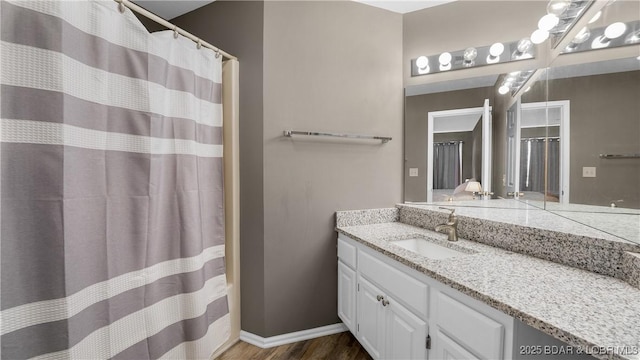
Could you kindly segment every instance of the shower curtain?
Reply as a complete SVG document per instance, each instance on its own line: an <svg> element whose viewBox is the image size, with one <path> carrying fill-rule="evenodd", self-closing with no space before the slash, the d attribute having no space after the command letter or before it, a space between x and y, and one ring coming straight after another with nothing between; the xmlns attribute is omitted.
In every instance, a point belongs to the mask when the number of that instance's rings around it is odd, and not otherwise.
<svg viewBox="0 0 640 360"><path fill-rule="evenodd" d="M45 359L149 359L153 358L206 359L229 335L229 322L224 257L224 228L222 166L221 58L170 31L150 35L129 9L121 14L115 1L29 1L1 1L1 162L0 166L1 350L2 359L40 358Z"/></svg>
<svg viewBox="0 0 640 360"><path fill-rule="evenodd" d="M453 189L462 183L461 179L462 173L462 149L463 143L460 141L451 141L453 142L439 143L434 143L433 174L433 189Z"/></svg>
<svg viewBox="0 0 640 360"><path fill-rule="evenodd" d="M559 196L559 138L549 138L548 145L546 139L524 138L521 141L520 190L525 191L540 192L548 195ZM547 147L548 155L547 170L547 180L545 185L545 147Z"/></svg>

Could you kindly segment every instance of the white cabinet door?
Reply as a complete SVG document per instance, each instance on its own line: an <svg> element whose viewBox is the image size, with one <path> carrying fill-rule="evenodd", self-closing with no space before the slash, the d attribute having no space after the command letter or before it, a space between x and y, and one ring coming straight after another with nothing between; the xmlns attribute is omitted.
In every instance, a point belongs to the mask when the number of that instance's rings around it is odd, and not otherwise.
<svg viewBox="0 0 640 360"><path fill-rule="evenodd" d="M378 359L382 358L383 350L383 344L385 325L384 313L380 298L383 296L383 292L368 281L362 277L358 277L359 286L357 294L357 314L358 324L357 337L362 345L374 359Z"/></svg>
<svg viewBox="0 0 640 360"><path fill-rule="evenodd" d="M437 307L432 323L456 340L457 343L468 349L482 358L500 360L504 358L503 354L505 326L503 324L480 312L466 304L455 299L443 292L439 292L435 297L436 301L434 302Z"/></svg>
<svg viewBox="0 0 640 360"><path fill-rule="evenodd" d="M428 328L427 323L416 316L392 298L387 296L382 304L385 309L386 320L385 349L385 359L426 359L426 340Z"/></svg>
<svg viewBox="0 0 640 360"><path fill-rule="evenodd" d="M476 360L479 358L474 355L468 351L456 342L444 334L438 329L436 332L434 341L435 345L431 357L432 359L447 360Z"/></svg>
<svg viewBox="0 0 640 360"><path fill-rule="evenodd" d="M356 335L356 289L357 285L356 272L350 268L341 261L338 261L338 315L343 322L352 333Z"/></svg>

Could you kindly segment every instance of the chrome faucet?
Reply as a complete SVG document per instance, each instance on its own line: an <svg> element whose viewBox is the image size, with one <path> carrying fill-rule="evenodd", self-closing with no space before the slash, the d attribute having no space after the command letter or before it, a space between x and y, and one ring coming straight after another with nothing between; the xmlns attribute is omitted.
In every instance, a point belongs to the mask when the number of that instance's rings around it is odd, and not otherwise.
<svg viewBox="0 0 640 360"><path fill-rule="evenodd" d="M448 234L448 241L458 241L457 231L457 227L458 223L457 217L455 214L455 209L440 207L442 209L452 211L449 215L447 223L443 224L440 224L435 227L435 231L439 232L443 232Z"/></svg>

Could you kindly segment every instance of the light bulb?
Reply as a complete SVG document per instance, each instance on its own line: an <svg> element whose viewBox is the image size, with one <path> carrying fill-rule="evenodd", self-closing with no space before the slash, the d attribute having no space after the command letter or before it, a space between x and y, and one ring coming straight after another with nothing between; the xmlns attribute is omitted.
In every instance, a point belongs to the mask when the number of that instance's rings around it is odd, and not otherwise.
<svg viewBox="0 0 640 360"><path fill-rule="evenodd" d="M425 68L418 68L418 73L419 75L428 74L430 72L430 68L428 64Z"/></svg>
<svg viewBox="0 0 640 360"><path fill-rule="evenodd" d="M625 44L634 44L640 42L640 30L636 30L628 35L627 36L625 39Z"/></svg>
<svg viewBox="0 0 640 360"><path fill-rule="evenodd" d="M428 67L429 63L428 58L425 56L421 56L417 58L415 63L418 68L420 69L424 69Z"/></svg>
<svg viewBox="0 0 640 360"><path fill-rule="evenodd" d="M496 57L500 56L504 51L504 45L501 43L495 43L490 47L489 52L491 56Z"/></svg>
<svg viewBox="0 0 640 360"><path fill-rule="evenodd" d="M473 47L468 47L470 48L465 49L463 56L464 60L468 62L470 62L476 59L477 55L477 49Z"/></svg>
<svg viewBox="0 0 640 360"><path fill-rule="evenodd" d="M441 71L445 71L450 70L452 66L451 62L452 58L452 56L449 52L445 52L440 55L438 60L440 64L439 66L439 70Z"/></svg>
<svg viewBox="0 0 640 360"><path fill-rule="evenodd" d="M580 44L588 40L591 34L590 30L586 27L585 27L574 37L575 38L571 41L576 44Z"/></svg>
<svg viewBox="0 0 640 360"><path fill-rule="evenodd" d="M549 36L549 33L550 32L538 29L532 33L531 38L532 43L536 44L540 44L546 40Z"/></svg>
<svg viewBox="0 0 640 360"><path fill-rule="evenodd" d="M559 22L559 17L553 14L546 14L548 15L544 15L539 21L538 24L538 28L541 30L548 31L554 28Z"/></svg>
<svg viewBox="0 0 640 360"><path fill-rule="evenodd" d="M452 59L452 55L448 52L443 52L439 57L439 63L443 66L449 65L450 64Z"/></svg>
<svg viewBox="0 0 640 360"><path fill-rule="evenodd" d="M598 13L597 13L589 20L588 24L591 24L595 22L601 17L602 13L602 11L598 11Z"/></svg>
<svg viewBox="0 0 640 360"><path fill-rule="evenodd" d="M529 51L533 46L533 44L529 38L524 38L520 40L519 40L517 44L516 49L512 54L512 59L516 60L532 58L533 56Z"/></svg>
<svg viewBox="0 0 640 360"><path fill-rule="evenodd" d="M591 45L592 50L593 49L597 49L606 48L610 43L609 39L605 36L603 35L594 39Z"/></svg>
<svg viewBox="0 0 640 360"><path fill-rule="evenodd" d="M568 9L571 4L571 1L567 0L553 0L548 4L547 9L548 14L553 14L557 16L561 15L563 13Z"/></svg>
<svg viewBox="0 0 640 360"><path fill-rule="evenodd" d="M498 90L499 94L504 95L508 93L510 89L509 86L505 85L501 85Z"/></svg>
<svg viewBox="0 0 640 360"><path fill-rule="evenodd" d="M463 60L464 58L463 65L465 67L471 67L475 65L475 60L477 57L477 49L473 47L466 48L463 54Z"/></svg>
<svg viewBox="0 0 640 360"><path fill-rule="evenodd" d="M524 38L520 40L517 45L517 50L522 53L524 53L531 49L533 46L533 44L529 38Z"/></svg>
<svg viewBox="0 0 640 360"><path fill-rule="evenodd" d="M604 34L607 38L612 39L618 38L619 37L625 33L627 27L625 23L619 22L617 22L610 25L605 29Z"/></svg>

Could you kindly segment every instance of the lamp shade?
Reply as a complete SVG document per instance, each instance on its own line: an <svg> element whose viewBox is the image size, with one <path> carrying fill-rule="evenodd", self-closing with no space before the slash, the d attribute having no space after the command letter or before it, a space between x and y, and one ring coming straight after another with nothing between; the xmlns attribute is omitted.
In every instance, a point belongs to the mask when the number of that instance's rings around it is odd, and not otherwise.
<svg viewBox="0 0 640 360"><path fill-rule="evenodd" d="M476 193L482 192L482 188L480 183L476 181L469 181L466 186L465 191L470 192L478 192Z"/></svg>

